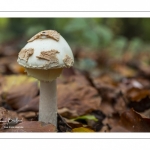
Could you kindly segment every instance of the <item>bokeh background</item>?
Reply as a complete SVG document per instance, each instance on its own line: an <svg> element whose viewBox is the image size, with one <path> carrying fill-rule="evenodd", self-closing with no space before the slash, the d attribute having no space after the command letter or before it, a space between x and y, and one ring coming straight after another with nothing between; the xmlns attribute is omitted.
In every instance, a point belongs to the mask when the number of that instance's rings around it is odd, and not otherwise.
<svg viewBox="0 0 150 150"><path fill-rule="evenodd" d="M149 42L150 38L150 18L0 18L0 43L6 42L8 41L23 38L25 41L36 33L42 30L48 29L52 29L56 30L62 34L72 46L80 47L78 46L97 49L104 48L110 46L116 49L122 50L126 48L134 49L138 47L139 50L143 46L143 42Z"/></svg>
<svg viewBox="0 0 150 150"><path fill-rule="evenodd" d="M4 51L3 45L6 45L12 48L14 44L14 48L18 53L21 48L25 45L27 40L38 32L42 30L50 29L57 30L67 41L71 47L74 53L82 49L87 52L92 51L96 51L102 53L107 52L110 57L116 58L120 58L126 53L130 52L130 57L134 57L138 53L145 51L149 51L150 47L149 40L150 42L150 18L0 18L0 51ZM90 67L95 67L96 63L92 59L87 57L86 59L82 59L75 63L75 66L84 70L88 69L90 65Z"/></svg>
<svg viewBox="0 0 150 150"><path fill-rule="evenodd" d="M63 69L63 72L57 80L58 96L58 112L65 120L70 127L60 118L58 118L58 131L61 132L117 132L150 132L150 24L150 18L0 18L0 119L3 118L7 119L12 113L16 117L20 116L27 120L27 124L23 121L24 131L39 131L36 123L33 129L26 129L33 120L38 122L39 96L39 85L37 80L27 76L23 69L17 62L18 53L25 45L30 38L40 31L52 29L60 33L66 40L70 46L73 52L75 60L74 66L68 69ZM2 130L0 132L15 132L15 130ZM50 132L46 129L41 129L40 131ZM10 110L9 114L6 110Z"/></svg>

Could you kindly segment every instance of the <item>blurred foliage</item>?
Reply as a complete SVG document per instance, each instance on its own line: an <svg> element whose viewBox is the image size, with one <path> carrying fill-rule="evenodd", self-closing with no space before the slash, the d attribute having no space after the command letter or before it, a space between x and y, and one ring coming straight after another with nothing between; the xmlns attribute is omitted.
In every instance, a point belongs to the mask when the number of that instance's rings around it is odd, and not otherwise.
<svg viewBox="0 0 150 150"><path fill-rule="evenodd" d="M8 41L23 38L21 39L27 40L39 31L44 30L50 29L57 30L61 35L65 37L71 46L76 47L84 47L98 49L102 49L107 47L111 47L111 50L118 50L118 55L123 53L125 49L136 51L137 50L141 50L143 46L143 42L149 42L150 38L150 18L0 18L0 44Z"/></svg>
<svg viewBox="0 0 150 150"><path fill-rule="evenodd" d="M79 68L79 69L88 71L89 70L93 70L91 69L97 66L97 63L93 60L89 58L81 58L83 59L79 59L75 64L75 67Z"/></svg>

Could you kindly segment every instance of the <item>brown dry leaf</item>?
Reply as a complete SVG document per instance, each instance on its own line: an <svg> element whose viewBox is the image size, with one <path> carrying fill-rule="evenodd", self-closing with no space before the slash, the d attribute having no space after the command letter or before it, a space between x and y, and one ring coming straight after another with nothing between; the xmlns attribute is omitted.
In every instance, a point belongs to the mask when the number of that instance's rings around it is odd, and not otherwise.
<svg viewBox="0 0 150 150"><path fill-rule="evenodd" d="M28 120L34 121L38 121L38 113L32 111L28 111L26 112L22 112L20 113L19 111L19 115L27 119Z"/></svg>
<svg viewBox="0 0 150 150"><path fill-rule="evenodd" d="M62 116L57 113L57 126L58 132L69 132L73 129L72 128L67 122L66 119L62 117Z"/></svg>
<svg viewBox="0 0 150 150"><path fill-rule="evenodd" d="M65 119L67 123L72 129L75 128L83 127L83 124L79 122L75 121L71 119L70 120L65 118Z"/></svg>
<svg viewBox="0 0 150 150"><path fill-rule="evenodd" d="M115 100L115 102L114 106L113 106L115 110L118 114L122 114L127 108L128 101L125 96L124 96L122 92L119 92Z"/></svg>
<svg viewBox="0 0 150 150"><path fill-rule="evenodd" d="M0 55L3 56L11 56L9 57L17 56L17 50L15 49L18 49L18 44L19 44L21 40L19 37L19 41L17 38L17 40L15 39L14 41L14 39L10 41L4 42L6 43L1 43L0 50Z"/></svg>
<svg viewBox="0 0 150 150"><path fill-rule="evenodd" d="M104 100L103 99L99 108L99 110L100 110L107 116L112 116L112 114L114 114L116 112L114 108L111 104L110 102Z"/></svg>
<svg viewBox="0 0 150 150"><path fill-rule="evenodd" d="M117 87L118 83L113 79L112 75L108 74L104 73L106 74L103 74L98 77L93 79L95 84L97 88L102 85L103 85L114 88L115 87Z"/></svg>
<svg viewBox="0 0 150 150"><path fill-rule="evenodd" d="M135 70L134 70L131 68L122 63L116 62L118 63L114 64L113 69L115 71L121 75L125 77L132 77L136 74Z"/></svg>
<svg viewBox="0 0 150 150"><path fill-rule="evenodd" d="M2 77L0 81L0 85L1 85L2 92L7 92L15 87L20 86L18 85L22 85L23 87L24 83L33 83L38 81L34 78L30 77L29 77L26 75L6 75Z"/></svg>
<svg viewBox="0 0 150 150"><path fill-rule="evenodd" d="M121 82L119 84L119 88L122 93L126 93L132 89L133 88L140 89L138 90L145 88L149 88L150 87L147 82L148 81L143 79L137 78L123 78Z"/></svg>
<svg viewBox="0 0 150 150"><path fill-rule="evenodd" d="M9 69L13 72L11 73L16 73L14 74L18 73L25 74L25 68L20 65L16 62L12 62L14 63L9 64Z"/></svg>
<svg viewBox="0 0 150 150"><path fill-rule="evenodd" d="M105 74L98 77L93 79L94 86L98 89L99 92L101 97L102 97L102 99L106 101L106 100L109 101L113 101L111 100L115 98L117 93L118 93L118 91L117 87L118 83L114 81L114 79L109 75Z"/></svg>
<svg viewBox="0 0 150 150"><path fill-rule="evenodd" d="M130 101L129 106L130 108L134 108L136 111L141 112L142 112L150 108L150 96L145 96L145 97L141 99L142 100L135 102L137 101Z"/></svg>
<svg viewBox="0 0 150 150"><path fill-rule="evenodd" d="M8 110L2 107L0 107L0 128L2 128L5 124L9 122L9 124L12 119L27 120L25 118L13 111Z"/></svg>
<svg viewBox="0 0 150 150"><path fill-rule="evenodd" d="M0 73L6 73L4 74L8 73L6 74L12 73L12 71L10 67L10 65L14 63L15 61L16 63L16 58L17 60L16 56L7 56L5 57L1 57L0 61L1 59L0 64Z"/></svg>
<svg viewBox="0 0 150 150"><path fill-rule="evenodd" d="M142 63L136 68L138 68L140 73L141 73L141 75L146 77L149 78L150 74L150 70L149 66L143 65Z"/></svg>
<svg viewBox="0 0 150 150"><path fill-rule="evenodd" d="M134 108L135 110L140 112L145 111L145 110L150 108L150 90L148 89L146 89L132 88L128 90L126 94L129 102L128 103L130 104L128 104L130 108Z"/></svg>
<svg viewBox="0 0 150 150"><path fill-rule="evenodd" d="M4 77L4 79L2 83L2 90L1 94L2 98L5 102L7 104L13 109L17 110L18 109L19 109L25 105L35 97L37 96L39 88L38 87L38 83L35 79L27 77L28 76L19 75L21 76L17 76L13 75L15 76L8 76Z"/></svg>
<svg viewBox="0 0 150 150"><path fill-rule="evenodd" d="M117 114L115 114L110 117L106 117L103 121L102 120L103 126L101 129L100 132L105 132L103 129L103 127L106 129L106 126L109 130L110 133L110 130L118 125L118 120L119 122L120 116Z"/></svg>
<svg viewBox="0 0 150 150"><path fill-rule="evenodd" d="M0 132L57 132L57 130L55 126L51 124L47 124L42 122L36 121L24 121L14 126L6 127L5 128L0 130Z"/></svg>
<svg viewBox="0 0 150 150"><path fill-rule="evenodd" d="M18 108L18 112L22 112L31 111L38 112L39 110L39 96L38 96L34 98L25 105L23 106L19 109Z"/></svg>
<svg viewBox="0 0 150 150"><path fill-rule="evenodd" d="M134 88L132 88L128 90L126 94L128 98L132 101L139 102L139 101L147 96L150 96L150 90L144 89Z"/></svg>
<svg viewBox="0 0 150 150"><path fill-rule="evenodd" d="M65 107L58 109L58 113L62 115L62 116L66 116L67 118L71 116L77 116L77 114L76 110L71 110Z"/></svg>
<svg viewBox="0 0 150 150"><path fill-rule="evenodd" d="M10 110L8 110L2 107L0 107L0 120L7 120L9 118L17 118L21 119L23 117L21 116L15 112Z"/></svg>
<svg viewBox="0 0 150 150"><path fill-rule="evenodd" d="M93 111L91 110L96 110L98 109L100 105L101 99L96 89L89 85L88 81L86 79L82 80L83 79L83 76L75 76L77 77L72 77L72 79L69 83L63 84L59 84L58 87L58 104L59 112L61 112L61 109L69 110L70 115L69 117L67 112L67 116L63 115L66 113L60 114L63 116L67 118L77 117L78 116L86 114L89 112ZM82 81L80 82L78 82L76 81L80 81L81 79Z"/></svg>
<svg viewBox="0 0 150 150"><path fill-rule="evenodd" d="M101 129L100 132L109 132L110 130L108 125L104 125Z"/></svg>
<svg viewBox="0 0 150 150"><path fill-rule="evenodd" d="M150 132L150 118L145 118L143 117L138 113L132 109L131 109L127 111L126 111L123 113L122 114L120 118L118 126L113 127L111 131L112 132Z"/></svg>
<svg viewBox="0 0 150 150"><path fill-rule="evenodd" d="M115 100L117 96L119 91L118 84L113 78L113 77L108 74L104 74L96 78L93 78L93 82L95 86L98 90L101 97L102 97L102 101L100 106L99 109L100 110L107 116L111 116L116 112L113 106L114 104L114 98Z"/></svg>
<svg viewBox="0 0 150 150"><path fill-rule="evenodd" d="M150 118L150 109L145 110L144 112L140 112L141 115L147 118Z"/></svg>

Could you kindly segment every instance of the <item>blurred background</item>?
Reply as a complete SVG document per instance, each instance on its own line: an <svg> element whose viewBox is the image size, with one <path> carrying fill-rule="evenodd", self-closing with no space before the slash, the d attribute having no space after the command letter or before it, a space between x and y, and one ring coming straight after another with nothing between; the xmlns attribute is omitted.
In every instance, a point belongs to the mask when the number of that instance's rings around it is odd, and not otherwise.
<svg viewBox="0 0 150 150"><path fill-rule="evenodd" d="M63 69L63 72L58 79L58 113L66 119L68 124L73 128L79 127L83 127L83 125L89 125L94 131L103 132L111 132L115 131L124 132L130 131L141 132L150 132L150 124L138 114L140 113L145 116L150 120L150 24L150 18L0 18L0 105L6 109L15 111L29 120L37 120L38 105L39 99L39 89L36 81L31 78L27 77L23 67L20 66L17 62L18 53L25 45L29 39L37 33L43 30L55 30L61 34L66 40L70 46L74 54L75 62L73 67L68 69ZM60 131L67 131L67 129L63 127ZM122 127L115 129L118 125ZM35 93L31 91L35 89ZM136 122L134 118L138 118Z"/></svg>
<svg viewBox="0 0 150 150"><path fill-rule="evenodd" d="M56 30L62 34L72 46L79 47L84 47L97 49L101 48L105 48L110 46L118 50L122 50L127 48L134 49L138 47L139 50L143 46L143 42L149 42L150 38L150 18L0 18L0 42L1 44L5 42L20 39L26 40L38 32L42 30L48 29L52 29Z"/></svg>
<svg viewBox="0 0 150 150"><path fill-rule="evenodd" d="M73 44L82 46L87 45L85 46L90 46L96 48L100 48L105 47L113 43L121 43L125 45L130 41L136 43L136 41L140 42L140 45L143 41L145 42L150 40L150 25L149 27L150 19L148 18L0 18L0 40L2 44L2 42L23 37L27 39L36 33L42 30L49 29L53 29L57 30L64 36Z"/></svg>
<svg viewBox="0 0 150 150"><path fill-rule="evenodd" d="M95 61L96 58L90 53L95 52L100 54L99 58L99 63L102 64L106 61L112 57L116 59L122 58L122 56L128 58L132 59L136 54L141 55L141 52L145 52L149 51L150 47L149 41L150 41L150 18L0 18L0 55L12 55L16 52L17 54L24 45L25 45L27 40L40 31L50 29L57 30L67 41L71 47L75 55L79 59L75 63L75 67L85 70L90 69L97 66L97 60ZM149 59L147 58L145 63L149 63ZM89 54L88 56L87 51Z"/></svg>

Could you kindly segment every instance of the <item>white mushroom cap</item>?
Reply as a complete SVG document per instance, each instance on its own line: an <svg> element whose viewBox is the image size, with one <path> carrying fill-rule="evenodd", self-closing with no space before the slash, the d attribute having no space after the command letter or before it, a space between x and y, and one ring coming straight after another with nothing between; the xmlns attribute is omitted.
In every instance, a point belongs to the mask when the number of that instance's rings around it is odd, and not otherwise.
<svg viewBox="0 0 150 150"><path fill-rule="evenodd" d="M17 59L18 63L26 68L45 69L52 69L59 68L70 67L73 65L74 61L73 55L71 49L68 44L62 36L60 34L59 41L57 41L53 39L46 36L44 36L41 38L36 39L26 44L19 54L18 61ZM28 56L27 53L30 53L28 52L34 53L30 56ZM21 57L21 53L24 52L24 57ZM41 52L43 52L43 59L41 56ZM26 53L25 51L26 49ZM29 58L26 58L27 57Z"/></svg>
<svg viewBox="0 0 150 150"><path fill-rule="evenodd" d="M28 74L34 77L36 76L31 74L34 71L30 69L34 69L39 71L44 69L45 71L50 69L67 68L73 66L74 60L74 58L70 47L66 41L57 31L53 30L46 30L40 32L31 38L26 45L22 49L19 53L17 62L21 65L29 69L27 69ZM43 76L42 79L40 78L37 79L43 80ZM29 73L28 70L31 70ZM46 79L45 79L46 81L48 80Z"/></svg>

